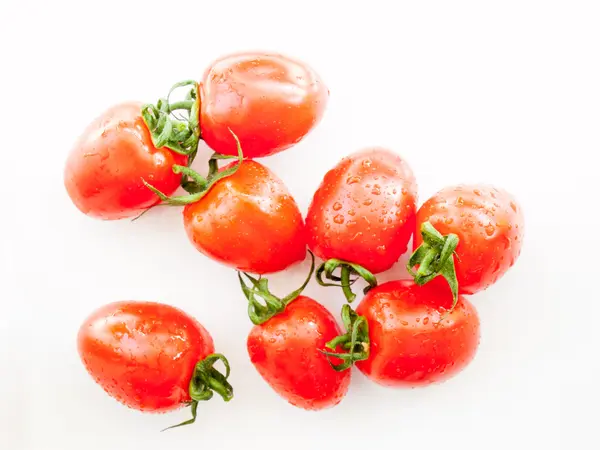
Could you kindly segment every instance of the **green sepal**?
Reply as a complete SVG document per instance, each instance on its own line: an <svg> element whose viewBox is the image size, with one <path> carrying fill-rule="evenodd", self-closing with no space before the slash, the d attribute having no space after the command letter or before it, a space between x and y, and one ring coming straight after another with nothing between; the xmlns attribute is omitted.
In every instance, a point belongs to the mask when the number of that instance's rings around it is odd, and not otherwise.
<svg viewBox="0 0 600 450"><path fill-rule="evenodd" d="M456 273L454 259L455 251L459 242L459 237L455 234L442 235L430 222L424 222L421 226L420 231L424 242L417 248L411 256L407 264L407 269L413 277L416 284L420 285L424 285L438 276L443 276L447 282L451 290L453 297L453 302L450 312L455 307L458 300L458 294L459 288ZM413 269L418 266L417 271Z"/></svg>
<svg viewBox="0 0 600 450"><path fill-rule="evenodd" d="M311 257L311 265L309 273L302 285L298 288L283 298L278 297L271 293L268 286L268 279L261 277L256 278L244 272L238 272L238 277L241 288L248 302L248 315L253 324L258 325L264 323L276 315L284 311L288 304L297 298L303 291L309 282L315 269L315 259L313 253L308 251ZM242 274L249 280L250 286L247 285L242 276ZM264 305L259 299L263 299Z"/></svg>

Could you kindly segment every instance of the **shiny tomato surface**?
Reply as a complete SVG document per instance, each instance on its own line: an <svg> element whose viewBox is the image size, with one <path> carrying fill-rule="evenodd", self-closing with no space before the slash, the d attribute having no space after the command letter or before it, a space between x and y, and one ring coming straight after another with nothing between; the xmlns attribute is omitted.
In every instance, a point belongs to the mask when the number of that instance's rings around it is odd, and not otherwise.
<svg viewBox="0 0 600 450"><path fill-rule="evenodd" d="M174 153L166 148L156 149L152 142L150 133L141 115L141 103L131 102L117 105L107 110L90 124L79 138L68 157L64 173L64 182L68 193L75 206L84 213L92 217L109 220L135 217L151 206L159 203L159 198L142 183L143 178L165 194L170 195L178 188L182 176L172 172L173 164L186 165L187 157Z"/></svg>
<svg viewBox="0 0 600 450"><path fill-rule="evenodd" d="M168 305L149 302L125 301L109 304L97 310L82 324L78 336L78 347L80 356L88 372L107 393L130 408L148 412L164 412L179 408L191 400L188 391L190 382L196 363L214 352L213 340L205 328L192 318L180 310Z"/></svg>
<svg viewBox="0 0 600 450"><path fill-rule="evenodd" d="M351 262L364 267L374 273L382 272L390 268L406 250L414 229L417 192L417 185L411 169L401 157L388 150L380 148L370 148L348 156L326 174L311 203L306 220L309 247L316 255L325 260L335 258Z"/></svg>
<svg viewBox="0 0 600 450"><path fill-rule="evenodd" d="M369 359L355 363L359 370L372 380L384 386L399 387L416 387L443 381L457 374L468 365L475 355L480 340L480 324L476 309L461 295L453 311L448 312L454 302L450 289L441 277L421 287L408 280L388 282L373 289L363 298L356 311L368 320L370 339L370 354Z"/></svg>
<svg viewBox="0 0 600 450"><path fill-rule="evenodd" d="M422 237L418 231L422 223L429 221L443 236L452 233L458 235L459 241L456 251L455 265L459 291L464 294L473 294L485 289L497 281L514 264L521 252L524 232L524 219L522 210L516 200L508 192L494 187L482 185L461 185L448 187L440 191L422 205L417 214L417 231L414 242L415 249L422 243Z"/></svg>
<svg viewBox="0 0 600 450"><path fill-rule="evenodd" d="M251 158L267 156L285 150L298 142L321 120L327 104L329 93L326 86L316 72L304 63L279 54L254 53L239 53L226 56L214 62L203 76L199 89L201 105L200 119L202 138L216 152L229 155L237 155L236 144L229 129L233 130L240 140L245 156Z"/></svg>
<svg viewBox="0 0 600 450"><path fill-rule="evenodd" d="M309 410L319 410L337 405L347 393L351 376L350 371L336 372L331 366L326 356L319 351L324 349L327 342L340 334L340 329L331 313L321 305L308 297L300 296L286 307L285 311L273 317L263 324L254 326L248 337L247 346L251 361L266 382L282 397L295 406Z"/></svg>
<svg viewBox="0 0 600 450"><path fill-rule="evenodd" d="M306 242L304 222L295 201L281 180L265 166L252 160L245 160L235 173L218 181L202 199L186 206L183 213L185 228L189 238L198 250L215 260L239 270L259 274L276 272L304 259L306 255Z"/></svg>

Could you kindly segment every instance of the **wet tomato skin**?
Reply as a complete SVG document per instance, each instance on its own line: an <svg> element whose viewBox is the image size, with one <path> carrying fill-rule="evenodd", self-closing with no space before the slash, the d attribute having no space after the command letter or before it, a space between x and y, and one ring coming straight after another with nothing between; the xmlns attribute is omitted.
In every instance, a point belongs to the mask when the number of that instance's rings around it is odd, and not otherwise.
<svg viewBox="0 0 600 450"><path fill-rule="evenodd" d="M110 395L128 407L147 412L165 412L179 408L191 400L188 393L190 380L196 363L215 351L213 341L205 328L195 320L180 310L168 305L152 302L124 301L109 304L102 307L85 320L78 333L78 350L84 366L97 383Z"/></svg>
<svg viewBox="0 0 600 450"><path fill-rule="evenodd" d="M417 231L423 222L429 221L441 234L455 233L459 239L456 254L455 264L459 290L462 294L473 294L485 289L497 281L515 262L521 252L524 233L524 219L522 209L512 195L505 191L491 186L481 185L459 185L445 188L437 193L423 204L417 214ZM418 247L423 242L420 233L415 233L414 248Z"/></svg>
<svg viewBox="0 0 600 450"><path fill-rule="evenodd" d="M228 55L214 62L204 74L199 89L201 102L200 119L202 137L213 150L222 154L237 155L236 146L229 129L233 130L239 138L246 157L253 158L266 156L283 151L300 141L322 118L330 93L317 73L304 63L279 54L257 53L250 52Z"/></svg>
<svg viewBox="0 0 600 450"><path fill-rule="evenodd" d="M357 314L365 316L369 324L370 342L370 358L356 363L357 368L369 378L379 384L391 387L419 387L443 381L455 375L465 368L474 357L479 344L480 334L480 325L478 315L474 307L461 295L456 306L440 323L440 319L452 305L453 299L449 288L443 279L437 278L431 282L420 287L412 281L405 280L389 282L371 290L363 299L356 310Z"/></svg>
<svg viewBox="0 0 600 450"><path fill-rule="evenodd" d="M217 182L200 201L185 206L183 214L185 228L190 240L198 250L215 260L239 270L259 274L271 273L283 270L293 264L304 260L306 253L306 238L303 218L295 201L281 180L265 166L255 161L245 160L234 174Z"/></svg>
<svg viewBox="0 0 600 450"><path fill-rule="evenodd" d="M325 260L335 258L359 264L375 274L389 269L406 250L414 229L417 193L417 185L411 169L401 157L390 151L382 148L369 148L346 157L326 174L311 203L306 220L309 247L316 255Z"/></svg>
<svg viewBox="0 0 600 450"><path fill-rule="evenodd" d="M159 202L159 198L143 185L142 178L149 182L167 195L172 194L179 186L181 176L173 173L172 168L173 164L186 165L187 157L172 152L166 148L155 149L150 134L141 116L142 103L130 102L116 105L104 112L91 123L79 138L68 156L64 172L64 183L69 196L78 209L89 216L100 219L111 220L134 217Z"/></svg>
<svg viewBox="0 0 600 450"><path fill-rule="evenodd" d="M326 358L318 349L324 349L327 342L340 334L340 329L334 318L326 308L311 298L300 296L286 307L285 311L273 317L263 324L254 326L248 336L247 347L251 361L265 381L282 397L295 406L308 410L320 410L337 405L347 393L351 377L351 371L335 372Z"/></svg>

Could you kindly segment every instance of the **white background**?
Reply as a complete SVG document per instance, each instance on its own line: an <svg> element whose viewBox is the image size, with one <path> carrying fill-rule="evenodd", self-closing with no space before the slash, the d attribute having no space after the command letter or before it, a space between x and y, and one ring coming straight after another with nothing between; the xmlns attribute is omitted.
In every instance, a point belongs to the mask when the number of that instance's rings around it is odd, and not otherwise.
<svg viewBox="0 0 600 450"><path fill-rule="evenodd" d="M418 449L597 448L597 419L598 293L592 283L599 273L598 154L600 147L600 16L597 1L514 1L366 2L284 1L40 2L3 0L0 7L0 104L0 179L2 196L0 298L0 449L169 449L182 448L245 449L407 448ZM307 61L321 74L331 91L329 108L321 125L295 148L263 161L284 180L304 212L323 174L344 155L369 145L385 145L406 157L418 177L421 202L446 184L483 181L504 187L517 196L526 214L525 246L518 264L496 285L472 299L482 318L482 339L478 355L466 371L444 384L420 390L390 390L377 387L355 372L349 394L337 408L310 414L287 405L263 382L248 360L244 341L251 326L234 272L204 258L187 242L178 209L157 209L136 223L95 221L79 214L71 204L62 186L62 163L83 126L111 104L125 100L155 101L177 80L200 77L208 63L222 54L247 49L277 50ZM188 417L185 410L166 416L132 412L109 397L87 376L76 352L75 336L82 320L99 305L121 299L155 300L177 305L199 319L213 334L219 351L229 355L236 398L228 405L217 399L200 406L198 424L162 434L159 429ZM273 277L273 288L283 294L299 283L307 265ZM342 304L341 294L311 284L306 292L336 312ZM383 281L404 276L401 263L382 277Z"/></svg>

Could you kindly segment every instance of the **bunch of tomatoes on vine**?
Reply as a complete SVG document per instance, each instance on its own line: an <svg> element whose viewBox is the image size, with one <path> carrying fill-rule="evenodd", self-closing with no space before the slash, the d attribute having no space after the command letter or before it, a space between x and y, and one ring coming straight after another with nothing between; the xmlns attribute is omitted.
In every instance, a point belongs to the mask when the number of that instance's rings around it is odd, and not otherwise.
<svg viewBox="0 0 600 450"><path fill-rule="evenodd" d="M134 219L156 205L183 207L183 226L192 245L209 258L234 269L253 325L246 342L250 360L265 381L283 398L300 409L319 410L337 405L349 391L353 365L373 382L393 388L423 386L443 381L463 370L474 357L481 337L478 313L467 297L493 285L515 262L521 251L524 228L522 211L516 200L506 191L489 185L447 185L417 208L417 182L405 158L383 147L366 148L350 154L325 174L304 217L282 179L257 160L291 148L322 120L330 93L318 74L304 63L279 54L239 53L216 60L200 79L180 82L155 104L125 103L114 106L95 119L78 139L67 160L64 177L67 192L78 209L89 216L103 220ZM233 387L229 384L230 364L224 355L216 352L210 333L195 319L178 308L157 302L123 301L108 304L94 312L81 326L77 344L84 366L106 392L129 407L143 411L164 412L190 405L192 418L177 426L194 422L199 402L211 399L215 392L227 402L233 398ZM303 285L283 298L270 292L267 275L284 270L310 257L310 270ZM301 294L313 276L321 286L342 289L347 301L341 308L341 329L334 315L316 300ZM407 250L412 238L412 250L407 266L411 278L378 284L377 275L391 268ZM202 139L213 152L203 174L191 168ZM354 283L361 278L365 287L357 307ZM172 91L184 91L183 101L171 101ZM186 194L174 195L181 187Z"/></svg>

